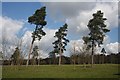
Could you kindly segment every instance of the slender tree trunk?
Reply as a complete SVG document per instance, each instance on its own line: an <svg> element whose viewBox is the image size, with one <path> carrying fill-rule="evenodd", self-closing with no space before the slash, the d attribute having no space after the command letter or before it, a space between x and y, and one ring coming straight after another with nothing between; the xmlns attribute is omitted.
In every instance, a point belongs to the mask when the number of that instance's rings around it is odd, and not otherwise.
<svg viewBox="0 0 120 80"><path fill-rule="evenodd" d="M61 54L59 57L59 65L61 65Z"/></svg>
<svg viewBox="0 0 120 80"><path fill-rule="evenodd" d="M30 47L30 49L28 55L28 59L26 65L30 64L29 63L30 55L32 51L33 44L35 40L35 38L34 36ZM36 25L35 32L36 33L38 26L39 25Z"/></svg>
<svg viewBox="0 0 120 80"><path fill-rule="evenodd" d="M92 50L91 61L91 67L93 67L94 61L94 39L92 42Z"/></svg>
<svg viewBox="0 0 120 80"><path fill-rule="evenodd" d="M60 46L59 56L60 54L59 59L59 65L61 65L62 59L61 60L62 54L62 50L61 52L62 48L62 40L60 38L59 48Z"/></svg>
<svg viewBox="0 0 120 80"><path fill-rule="evenodd" d="M91 67L93 67L94 61L94 55L90 56L92 57Z"/></svg>
<svg viewBox="0 0 120 80"><path fill-rule="evenodd" d="M76 52L75 46L76 46L74 41L74 57L73 55L74 59L74 71L75 69L76 60L75 62Z"/></svg>
<svg viewBox="0 0 120 80"><path fill-rule="evenodd" d="M76 55L75 57L76 53L75 46L75 41L74 44L74 66L75 64L75 59Z"/></svg>
<svg viewBox="0 0 120 80"><path fill-rule="evenodd" d="M29 61L31 52L32 51L33 43L32 43L30 47L30 49L28 55L28 59L26 65L29 65Z"/></svg>
<svg viewBox="0 0 120 80"><path fill-rule="evenodd" d="M60 52L59 55L60 53L59 60L59 65L61 65L61 55L62 57L61 46L60 48Z"/></svg>

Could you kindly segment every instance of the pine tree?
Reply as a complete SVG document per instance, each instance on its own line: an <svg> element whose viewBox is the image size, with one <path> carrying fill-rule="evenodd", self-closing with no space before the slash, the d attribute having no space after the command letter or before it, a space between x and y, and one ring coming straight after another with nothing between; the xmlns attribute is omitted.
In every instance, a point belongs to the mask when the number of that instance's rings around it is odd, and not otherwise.
<svg viewBox="0 0 120 80"><path fill-rule="evenodd" d="M54 43L53 41L54 47L54 53L58 53L59 55L59 66L61 63L61 57L63 52L66 51L65 47L69 41L66 37L67 35L67 31L68 25L66 24L64 24L62 28L61 26L60 29L56 32L54 37L58 38L57 39Z"/></svg>
<svg viewBox="0 0 120 80"><path fill-rule="evenodd" d="M98 12L93 14L93 19L90 20L87 26L90 32L88 35L89 36L83 37L84 43L88 45L87 49L91 49L92 47L91 60L91 66L93 66L94 62L94 49L98 44L99 48L102 43L103 45L104 36L105 38L105 33L109 32L110 30L106 28L108 26L105 25L105 21L108 19L104 18L103 17L103 13L100 11L96 11Z"/></svg>
<svg viewBox="0 0 120 80"><path fill-rule="evenodd" d="M104 63L104 57L106 52L104 48L102 48L101 53L103 53L103 56L102 63Z"/></svg>
<svg viewBox="0 0 120 80"><path fill-rule="evenodd" d="M11 57L11 58L14 63L14 64L18 65L19 64L20 56L20 51L18 47L16 47L14 52Z"/></svg>
<svg viewBox="0 0 120 80"><path fill-rule="evenodd" d="M32 36L32 40L29 52L28 57L27 64L26 65L30 64L29 63L30 56L34 42L37 38L39 41L40 41L43 35L44 36L47 34L41 29L43 29L43 25L44 27L47 23L45 20L46 14L46 10L45 12L46 8L47 7L43 7L41 8L37 10L36 10L34 14L28 18L28 22L32 24L36 25L35 31L33 31Z"/></svg>

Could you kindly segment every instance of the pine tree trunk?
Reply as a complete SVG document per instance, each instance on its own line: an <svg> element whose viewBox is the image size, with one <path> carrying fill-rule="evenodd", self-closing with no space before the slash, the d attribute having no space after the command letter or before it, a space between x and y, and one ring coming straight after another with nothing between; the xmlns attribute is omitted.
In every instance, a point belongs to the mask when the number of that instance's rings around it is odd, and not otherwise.
<svg viewBox="0 0 120 80"><path fill-rule="evenodd" d="M62 53L61 52L61 48L60 46L60 51L59 56L60 54L59 59L59 65L61 65L61 59Z"/></svg>
<svg viewBox="0 0 120 80"><path fill-rule="evenodd" d="M62 48L62 47L61 43L62 45L62 40L60 38L59 48L60 46L59 56L60 54L59 59L59 65L61 65L61 61L63 60L61 58L62 54L62 50L61 52Z"/></svg>
<svg viewBox="0 0 120 80"><path fill-rule="evenodd" d="M91 61L91 67L93 67L94 61L94 39L92 42L92 50Z"/></svg>
<svg viewBox="0 0 120 80"><path fill-rule="evenodd" d="M61 54L59 57L59 65L61 65Z"/></svg>
<svg viewBox="0 0 120 80"><path fill-rule="evenodd" d="M30 64L29 63L30 55L32 51L33 44L35 40L35 38L34 36L30 47L30 49L28 55L28 59L26 65ZM39 25L36 25L35 32L36 33L38 26Z"/></svg>
<svg viewBox="0 0 120 80"><path fill-rule="evenodd" d="M30 49L28 55L28 59L26 64L28 67L29 63L30 55L32 50L33 44L33 40L32 43L30 47Z"/></svg>
<svg viewBox="0 0 120 80"><path fill-rule="evenodd" d="M94 61L94 55L90 56L92 57L91 67L93 67Z"/></svg>

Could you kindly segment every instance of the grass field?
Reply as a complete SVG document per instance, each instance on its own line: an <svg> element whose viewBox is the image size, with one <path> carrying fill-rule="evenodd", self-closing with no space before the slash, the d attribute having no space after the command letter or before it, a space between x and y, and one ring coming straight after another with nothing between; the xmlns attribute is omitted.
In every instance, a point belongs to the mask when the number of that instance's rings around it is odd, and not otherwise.
<svg viewBox="0 0 120 80"><path fill-rule="evenodd" d="M3 66L2 73L3 71L2 76L4 78L118 78L118 65L116 64L95 64L93 67L93 68L88 67L86 68L83 67L83 65L75 65L77 66L69 65L60 65L62 66L54 65L48 65L32 66L27 66L29 67L23 66Z"/></svg>

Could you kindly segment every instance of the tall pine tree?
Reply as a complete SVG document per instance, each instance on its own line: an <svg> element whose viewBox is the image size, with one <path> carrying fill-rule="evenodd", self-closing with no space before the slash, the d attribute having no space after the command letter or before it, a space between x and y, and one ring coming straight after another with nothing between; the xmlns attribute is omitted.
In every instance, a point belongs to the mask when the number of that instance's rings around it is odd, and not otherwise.
<svg viewBox="0 0 120 80"><path fill-rule="evenodd" d="M28 57L27 64L26 65L30 64L29 63L30 56L34 42L37 38L39 40L43 37L41 36L45 36L47 34L41 29L43 29L43 25L44 27L47 23L45 20L46 14L46 10L45 12L46 8L47 7L43 7L41 8L37 10L36 10L34 14L28 18L28 22L32 24L36 25L35 31L33 31L32 36L32 40L29 52Z"/></svg>
<svg viewBox="0 0 120 80"><path fill-rule="evenodd" d="M109 32L110 30L106 28L108 26L105 25L105 21L108 19L104 18L103 17L103 13L99 10L100 11L96 11L98 12L93 14L93 19L92 19L89 21L87 26L90 32L88 35L89 36L83 37L84 43L88 45L87 49L92 49L91 58L91 66L93 66L94 62L94 48L97 46L101 47L100 46L102 43L103 45L104 36L105 38L105 33Z"/></svg>
<svg viewBox="0 0 120 80"><path fill-rule="evenodd" d="M54 50L53 53L58 53L59 55L59 65L61 65L61 57L63 52L66 51L65 47L69 41L66 37L67 35L67 31L68 25L66 24L64 24L62 28L61 26L60 29L56 32L54 37L58 38L57 39L54 43L53 41L54 46Z"/></svg>

